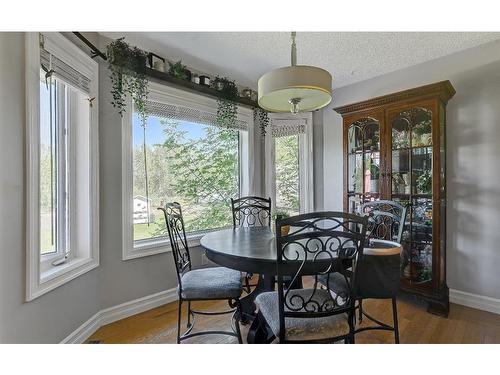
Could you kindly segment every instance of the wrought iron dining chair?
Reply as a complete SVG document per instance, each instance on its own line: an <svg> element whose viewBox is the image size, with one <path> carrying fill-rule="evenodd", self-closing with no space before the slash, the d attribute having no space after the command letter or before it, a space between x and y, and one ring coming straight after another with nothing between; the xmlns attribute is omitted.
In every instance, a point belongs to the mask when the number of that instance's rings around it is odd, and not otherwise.
<svg viewBox="0 0 500 375"><path fill-rule="evenodd" d="M231 198L231 203L233 223L234 228L239 227L271 226L271 198L265 198L254 196L246 196L235 199ZM250 273L246 273L244 278L245 280L246 293L250 293L252 287L257 285L249 283L254 274Z"/></svg>
<svg viewBox="0 0 500 375"><path fill-rule="evenodd" d="M357 259L362 254L367 222L366 217L340 212L320 212L300 215L277 221L276 226L277 268L278 291L259 294L255 301L259 310L258 318L262 324L267 324L280 343L325 342L341 341L354 343L354 301L351 290L334 293L329 288L327 283L325 288L320 287L317 278L322 275L327 277L335 271L344 276L347 285L354 284L357 273ZM313 277L314 281L312 288L293 289L294 281L303 276ZM347 278L344 266L347 260L352 265L353 274ZM292 284L284 283L284 276L292 276ZM283 235L282 227L289 227L289 234Z"/></svg>
<svg viewBox="0 0 500 375"><path fill-rule="evenodd" d="M178 202L168 203L160 209L164 214L177 274L178 282L178 310L177 343L196 336L210 334L223 334L237 337L239 343L242 343L239 320L241 314L240 297L242 291L241 272L223 267L217 267L192 270L191 258L186 236L181 206ZM194 326L195 315L223 315L226 314L233 314L234 326L231 331L208 330L191 333ZM191 301L206 301L208 300L227 300L230 309L225 311L201 311L191 309ZM187 330L181 334L182 310L182 305L185 300L188 304Z"/></svg>
<svg viewBox="0 0 500 375"><path fill-rule="evenodd" d="M360 260L358 266L358 274L354 288L355 297L358 302L358 319L360 324L364 316L376 325L356 329L355 333L370 330L386 330L394 332L395 343L399 343L399 333L396 296L400 288L401 260L401 253L392 251L372 253L366 250ZM403 236L407 211L407 207L393 201L382 200L365 203L360 207L360 214L368 216L367 239L373 239L390 240L401 244ZM368 314L363 308L363 299L392 299L393 326L382 322ZM341 275L331 274L328 281L324 276L319 279L323 285L328 283L330 288L338 293L350 288Z"/></svg>
<svg viewBox="0 0 500 375"><path fill-rule="evenodd" d="M244 227L267 226L271 226L271 198L266 198L254 196L246 196L235 199L231 198L231 202L233 222L234 227Z"/></svg>

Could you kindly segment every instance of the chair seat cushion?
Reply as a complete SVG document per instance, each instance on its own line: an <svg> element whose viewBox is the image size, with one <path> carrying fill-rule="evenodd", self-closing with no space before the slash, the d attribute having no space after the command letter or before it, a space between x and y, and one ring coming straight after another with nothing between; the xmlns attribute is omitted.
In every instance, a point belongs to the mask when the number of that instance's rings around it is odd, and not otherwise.
<svg viewBox="0 0 500 375"><path fill-rule="evenodd" d="M307 318L285 317L285 339L292 341L295 340L321 340L349 334L349 327L346 313L339 313L339 314L322 317ZM266 292L258 295L255 302L261 314L275 335L278 337L280 333L278 297L278 292ZM316 289L303 289L299 290L291 290L288 297L298 295L307 300L314 292L314 301L318 301L321 304L325 302L332 301L332 298L326 290ZM289 306L293 307L294 298L289 298L288 301ZM290 310L285 306L286 312ZM306 312L302 308L300 312Z"/></svg>
<svg viewBox="0 0 500 375"><path fill-rule="evenodd" d="M182 298L188 300L223 299L237 298L241 295L242 287L241 272L223 267L215 267L213 268L208 268L192 270L184 274L181 279L182 288L181 293Z"/></svg>
<svg viewBox="0 0 500 375"><path fill-rule="evenodd" d="M394 297L398 293L400 286L400 254L394 255L363 255L362 259L357 266L356 284L354 290L356 298L364 298L385 299ZM349 286L344 276L339 273L331 273L328 275L322 275L318 276L318 281L325 286L328 284L329 289L337 294L349 291Z"/></svg>
<svg viewBox="0 0 500 375"><path fill-rule="evenodd" d="M347 281L345 276L338 272L333 273L320 275L319 274L317 278L318 282L326 286L333 292L338 295L348 295L350 287Z"/></svg>

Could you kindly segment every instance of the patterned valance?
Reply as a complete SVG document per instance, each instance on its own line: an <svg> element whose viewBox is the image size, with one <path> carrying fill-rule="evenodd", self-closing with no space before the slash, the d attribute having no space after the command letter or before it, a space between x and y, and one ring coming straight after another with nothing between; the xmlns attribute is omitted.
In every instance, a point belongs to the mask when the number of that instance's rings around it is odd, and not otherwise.
<svg viewBox="0 0 500 375"><path fill-rule="evenodd" d="M271 121L271 133L272 137L282 137L301 134L305 133L305 129L307 122L306 118L288 119L284 119L272 118Z"/></svg>
<svg viewBox="0 0 500 375"><path fill-rule="evenodd" d="M146 100L146 111L147 115L165 118L209 125L220 127L220 126L217 122L216 115L214 114L191 108L178 105L161 103L149 100ZM238 119L235 124L228 127L241 130L247 130L248 126L247 122Z"/></svg>

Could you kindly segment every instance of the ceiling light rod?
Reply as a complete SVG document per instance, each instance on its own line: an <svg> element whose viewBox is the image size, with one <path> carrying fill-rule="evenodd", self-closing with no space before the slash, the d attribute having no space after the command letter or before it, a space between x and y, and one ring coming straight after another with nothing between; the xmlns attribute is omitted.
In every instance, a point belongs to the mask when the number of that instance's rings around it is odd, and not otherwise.
<svg viewBox="0 0 500 375"><path fill-rule="evenodd" d="M297 59L296 38L296 32L291 32L292 45L291 46L291 66L296 66L297 64ZM295 115L299 113L300 110L299 105L300 101L301 103L301 98L292 98L288 101L291 106L290 108L290 112Z"/></svg>
<svg viewBox="0 0 500 375"><path fill-rule="evenodd" d="M296 66L297 64L297 59L296 40L296 32L291 32L292 45L291 46L291 66Z"/></svg>

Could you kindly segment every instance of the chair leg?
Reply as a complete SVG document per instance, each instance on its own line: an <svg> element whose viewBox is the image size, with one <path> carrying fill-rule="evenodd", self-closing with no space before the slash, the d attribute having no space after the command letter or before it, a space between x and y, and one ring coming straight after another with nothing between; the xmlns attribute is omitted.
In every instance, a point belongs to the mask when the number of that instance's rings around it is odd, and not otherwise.
<svg viewBox="0 0 500 375"><path fill-rule="evenodd" d="M178 307L178 316L177 333L177 344L180 344L180 335L181 323L182 305L182 299L179 298Z"/></svg>
<svg viewBox="0 0 500 375"><path fill-rule="evenodd" d="M362 303L362 299L360 299L358 303L359 303L359 312L358 316L359 324L363 323L362 322L363 316Z"/></svg>
<svg viewBox="0 0 500 375"><path fill-rule="evenodd" d="M393 297L392 299L393 319L394 327L395 343L398 344L399 344L399 331L398 327L397 308L396 297Z"/></svg>
<svg viewBox="0 0 500 375"><path fill-rule="evenodd" d="M241 344L243 343L241 334L239 321L242 313L241 312L241 305L239 299L237 302L237 308L235 316L234 314L236 332L238 340L238 343Z"/></svg>
<svg viewBox="0 0 500 375"><path fill-rule="evenodd" d="M188 312L187 327L188 329L191 325L191 301L188 301Z"/></svg>
<svg viewBox="0 0 500 375"><path fill-rule="evenodd" d="M245 286L247 294L250 294L251 290L250 288L250 284L249 279L253 276L250 274L246 274L245 277Z"/></svg>
<svg viewBox="0 0 500 375"><path fill-rule="evenodd" d="M350 331L349 334L348 340L350 344L355 344L355 314L356 314L354 306L353 306L352 310L348 313L348 322Z"/></svg>
<svg viewBox="0 0 500 375"><path fill-rule="evenodd" d="M352 333L349 338L349 343L351 344L355 344L355 335L356 334Z"/></svg>

